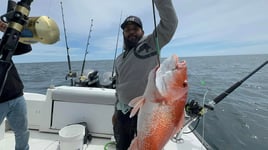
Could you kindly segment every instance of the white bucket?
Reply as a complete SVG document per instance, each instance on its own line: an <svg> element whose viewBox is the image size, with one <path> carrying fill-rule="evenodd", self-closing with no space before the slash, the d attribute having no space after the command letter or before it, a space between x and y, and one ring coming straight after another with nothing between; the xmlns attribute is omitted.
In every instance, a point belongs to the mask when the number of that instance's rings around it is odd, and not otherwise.
<svg viewBox="0 0 268 150"><path fill-rule="evenodd" d="M85 127L82 125L78 124L74 124L74 125L67 126L63 128L59 131L60 141L60 150L82 150L83 148L83 141L85 133Z"/></svg>

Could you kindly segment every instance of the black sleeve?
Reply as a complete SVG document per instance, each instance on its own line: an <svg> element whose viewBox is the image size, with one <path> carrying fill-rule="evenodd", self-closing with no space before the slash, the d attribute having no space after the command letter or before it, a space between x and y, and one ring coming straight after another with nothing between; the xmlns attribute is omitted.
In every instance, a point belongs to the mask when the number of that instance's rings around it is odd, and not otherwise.
<svg viewBox="0 0 268 150"><path fill-rule="evenodd" d="M31 51L32 49L31 45L25 44L19 42L16 49L14 53L14 55L19 55L27 53Z"/></svg>
<svg viewBox="0 0 268 150"><path fill-rule="evenodd" d="M12 61L12 66L10 70L6 79L6 84L5 82L4 88L1 95L0 96L0 102L3 102L8 101L23 95L23 90L24 86L22 80L21 80L17 70Z"/></svg>
<svg viewBox="0 0 268 150"><path fill-rule="evenodd" d="M19 42L16 49L15 50L14 55L19 55L27 53L31 51L32 49L31 45L25 44ZM1 43L1 38L0 41Z"/></svg>

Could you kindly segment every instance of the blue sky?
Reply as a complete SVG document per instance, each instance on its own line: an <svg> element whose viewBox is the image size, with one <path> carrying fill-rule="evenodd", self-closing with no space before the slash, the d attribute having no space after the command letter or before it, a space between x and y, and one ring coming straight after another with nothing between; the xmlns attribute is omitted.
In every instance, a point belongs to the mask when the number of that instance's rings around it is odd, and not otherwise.
<svg viewBox="0 0 268 150"><path fill-rule="evenodd" d="M181 57L196 56L230 55L247 54L268 54L268 19L267 12L268 0L258 0L254 1L250 0L226 0L222 1L210 0L173 0L174 5L179 19L179 25L175 34L171 42L162 49L161 56L166 57L175 53ZM144 26L145 34L151 33L154 27L153 20L152 5L151 0L114 0L110 1L106 0L33 0L31 7L30 16L48 16L56 21L60 29L60 41L52 45L36 44L32 45L33 51L25 55L13 57L15 62L37 62L66 61L67 57L63 27L60 1L62 1L63 5L67 39L71 61L83 60L91 23L90 20L93 19L93 26L88 49L87 60L113 59L116 47L118 31L121 13L122 11L122 18L121 23L128 15L134 15L138 16L142 19ZM0 14L4 14L6 10L8 0L1 0ZM120 35L118 45L118 55L122 50L122 32L120 29Z"/></svg>

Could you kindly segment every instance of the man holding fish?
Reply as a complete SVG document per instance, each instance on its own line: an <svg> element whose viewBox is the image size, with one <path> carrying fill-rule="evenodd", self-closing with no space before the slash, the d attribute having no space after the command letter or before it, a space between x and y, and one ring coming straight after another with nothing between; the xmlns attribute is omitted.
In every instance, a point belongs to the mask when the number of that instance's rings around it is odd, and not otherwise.
<svg viewBox="0 0 268 150"><path fill-rule="evenodd" d="M146 94L143 92L150 91L152 87L156 89L155 81L152 81L153 86L147 85L149 72L153 71L149 77L156 78L156 71L155 67L159 65L158 44L160 49L168 43L172 38L176 30L178 22L177 16L171 0L153 0L160 15L160 22L153 32L145 37L144 35L143 26L139 17L133 16L128 16L121 25L123 31L124 41L124 52L118 56L116 60L116 89L117 101L115 105L115 111L113 117L113 126L116 143L116 150L124 150L128 149L132 141L137 135L137 120L138 116L136 113L145 102L146 96L144 96L143 100L135 100L131 102L131 106L129 106L130 101L135 98ZM186 74L186 65L181 65L178 67L177 57L175 55L168 63L172 63L173 70L177 70L179 68L183 70L182 74ZM186 85L186 75L181 82L180 86ZM163 98L161 91L157 91L159 99ZM160 103L166 103L170 104L174 102L165 101ZM155 34L157 34L158 42L157 44ZM185 87L183 87L184 95L186 92ZM131 110L133 116L130 117ZM162 84L168 84L167 82ZM134 147L129 149L135 149Z"/></svg>

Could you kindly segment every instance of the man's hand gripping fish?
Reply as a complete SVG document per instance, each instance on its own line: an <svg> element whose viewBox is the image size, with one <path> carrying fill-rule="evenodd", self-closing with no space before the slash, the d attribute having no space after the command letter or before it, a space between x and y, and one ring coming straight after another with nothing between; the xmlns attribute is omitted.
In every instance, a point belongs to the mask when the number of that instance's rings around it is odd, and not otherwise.
<svg viewBox="0 0 268 150"><path fill-rule="evenodd" d="M165 145L171 137L175 134L180 131L183 126L184 122L184 108L187 98L188 87L187 82L187 69L185 61L179 62L177 55L172 55L172 56L163 61L160 66L157 67L151 71L148 77L148 82L143 96L138 97L132 100L129 105L133 107L130 117L131 117L138 113L137 136L133 139L131 144L128 150L162 150Z"/></svg>

